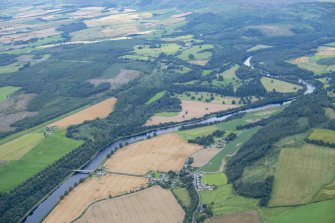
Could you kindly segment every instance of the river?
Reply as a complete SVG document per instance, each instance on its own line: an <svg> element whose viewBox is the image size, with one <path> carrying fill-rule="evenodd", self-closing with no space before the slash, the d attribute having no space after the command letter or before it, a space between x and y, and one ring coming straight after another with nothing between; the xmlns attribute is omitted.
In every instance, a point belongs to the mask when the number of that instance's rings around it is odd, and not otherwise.
<svg viewBox="0 0 335 223"><path fill-rule="evenodd" d="M101 163L105 160L107 155L112 151L116 150L119 145L128 143L129 144L144 140L149 136L153 136L155 134L160 135L164 134L178 131L182 126L186 126L196 124L205 124L214 123L218 121L223 121L229 117L240 113L244 112L248 113L256 111L263 110L273 107L279 107L290 102L294 100L291 100L284 103L274 103L266 105L246 109L242 109L239 111L231 112L230 114L214 117L210 117L206 119L190 124L182 124L178 126L162 128L162 129L140 134L135 136L130 137L119 140L113 143L108 147L100 151L82 170L94 170L98 168ZM43 201L21 222L24 223L34 223L41 222L48 214L57 204L61 196L71 187L72 187L82 179L87 177L87 174L74 174L67 179L56 189ZM311 94L315 89L315 87L302 80L299 81L304 84L305 84L307 89L305 94ZM250 57L243 63L252 66L250 60L251 62L252 57Z"/></svg>

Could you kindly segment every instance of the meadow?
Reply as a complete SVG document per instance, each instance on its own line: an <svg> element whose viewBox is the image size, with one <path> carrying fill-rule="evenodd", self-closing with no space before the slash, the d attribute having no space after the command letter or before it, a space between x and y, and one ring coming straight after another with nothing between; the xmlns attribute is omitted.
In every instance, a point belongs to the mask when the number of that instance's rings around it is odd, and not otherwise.
<svg viewBox="0 0 335 223"><path fill-rule="evenodd" d="M314 129L312 133L308 137L308 139L312 140L321 141L325 143L334 144L335 144L335 131L327 129Z"/></svg>
<svg viewBox="0 0 335 223"><path fill-rule="evenodd" d="M223 186L227 184L227 178L224 173L208 173L203 176L203 183L205 184L219 186Z"/></svg>
<svg viewBox="0 0 335 223"><path fill-rule="evenodd" d="M164 96L166 92L167 91L162 91L157 93L146 102L146 105L149 105L153 103L163 97L164 97Z"/></svg>
<svg viewBox="0 0 335 223"><path fill-rule="evenodd" d="M226 184L218 187L217 189L209 191L200 191L200 195L202 203L206 204L211 206L214 216L220 215L240 212L252 210L257 209L257 200L243 197L236 194L233 190L232 186L230 184ZM220 179L223 176L218 175ZM218 180L212 180L213 182Z"/></svg>
<svg viewBox="0 0 335 223"><path fill-rule="evenodd" d="M65 137L65 131L57 131L52 134L46 138L45 138L35 146L33 148L29 148L29 153L26 148L23 152L27 152L19 159L10 161L0 166L0 172L1 176L0 183L0 191L8 191L18 185L45 168L62 157L69 152L76 148L83 143L83 141L70 139ZM31 140L30 137L23 137L23 140L27 142L27 139ZM22 142L22 137L18 139ZM6 144L1 145L6 147Z"/></svg>
<svg viewBox="0 0 335 223"><path fill-rule="evenodd" d="M253 128L246 130L239 134L237 138L233 141L223 148L221 150L216 156L203 167L201 169L202 171L207 172L215 172L220 170L224 161L222 160L226 157L232 155L248 140L257 132L258 128L256 127L257 128Z"/></svg>
<svg viewBox="0 0 335 223"><path fill-rule="evenodd" d="M182 206L187 207L190 205L191 201L191 199L189 193L186 188L175 188L177 189L172 189L172 192L179 201L180 202Z"/></svg>
<svg viewBox="0 0 335 223"><path fill-rule="evenodd" d="M261 80L261 82L267 91L267 92L271 92L275 90L276 92L287 93L296 92L301 89L303 89L303 87L298 85L275 79L266 77L262 77Z"/></svg>
<svg viewBox="0 0 335 223"><path fill-rule="evenodd" d="M4 101L12 94L17 91L21 89L20 87L7 86L5 87L0 87L0 102Z"/></svg>
<svg viewBox="0 0 335 223"><path fill-rule="evenodd" d="M296 205L309 203L309 202L313 201L314 197L325 185L330 184L333 180L335 168L335 163L333 162L335 158L335 151L324 147L307 144L303 144L302 147L294 148L282 149L277 163L276 168L273 190L269 204L270 207L279 206Z"/></svg>
<svg viewBox="0 0 335 223"><path fill-rule="evenodd" d="M264 218L266 223L280 223L295 222L314 223L316 222L321 223L333 223L335 218L335 214L334 210L335 204L335 200L330 200L304 205L300 206L291 208L274 208L262 209Z"/></svg>

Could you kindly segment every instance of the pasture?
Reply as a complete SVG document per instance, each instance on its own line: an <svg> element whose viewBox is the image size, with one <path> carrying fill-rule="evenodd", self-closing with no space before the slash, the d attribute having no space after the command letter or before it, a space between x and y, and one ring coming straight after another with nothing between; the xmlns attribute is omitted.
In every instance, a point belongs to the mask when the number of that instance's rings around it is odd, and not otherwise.
<svg viewBox="0 0 335 223"><path fill-rule="evenodd" d="M0 160L18 160L27 153L44 139L44 137L42 133L29 133L6 143L0 145Z"/></svg>
<svg viewBox="0 0 335 223"><path fill-rule="evenodd" d="M303 89L303 87L299 85L294 84L279 80L271 78L266 77L262 77L261 80L261 82L267 91L268 92L277 91L275 92L286 93L297 92L298 90Z"/></svg>
<svg viewBox="0 0 335 223"><path fill-rule="evenodd" d="M16 186L23 182L45 168L65 155L69 152L76 148L83 143L83 141L70 139L65 137L65 132L61 131L57 131L52 134L46 138L42 139L42 141L32 148L27 147L20 153L26 152L21 158L17 160L13 160L9 162L4 165L0 166L0 172L1 176L0 181L0 191L8 191L12 189ZM21 143L22 138L18 138L13 141L19 140ZM26 135L22 136L24 140L27 136ZM31 149L27 152L28 148ZM23 140L24 142L28 141ZM3 144L4 147L6 144Z"/></svg>
<svg viewBox="0 0 335 223"><path fill-rule="evenodd" d="M201 45L191 46L191 47L184 50L178 57L179 58L186 61L191 63L196 64L203 66L211 59L213 46L209 44L204 44L206 45Z"/></svg>
<svg viewBox="0 0 335 223"><path fill-rule="evenodd" d="M214 148L206 148L208 149L203 149L197 152L191 156L193 159L192 167L198 168L202 167L206 164L215 156L220 152L220 149Z"/></svg>
<svg viewBox="0 0 335 223"><path fill-rule="evenodd" d="M206 223L248 223L260 223L261 221L257 212L258 211L249 211L245 212L231 214L227 214L220 216L216 216L211 218L206 221Z"/></svg>
<svg viewBox="0 0 335 223"><path fill-rule="evenodd" d="M331 108L325 108L325 114L328 118L333 119L335 119L335 110Z"/></svg>
<svg viewBox="0 0 335 223"><path fill-rule="evenodd" d="M326 185L331 183L334 177L335 167L334 158L335 160L335 152L333 149L329 149L325 147L317 146L309 144L305 144L299 148L294 148L282 149L276 166L275 177L272 195L269 204L272 207L277 206L296 205L309 203L314 200L314 195Z"/></svg>
<svg viewBox="0 0 335 223"><path fill-rule="evenodd" d="M145 103L147 104L145 105L149 105L153 103L161 98L165 96L166 91L162 91L157 93Z"/></svg>
<svg viewBox="0 0 335 223"><path fill-rule="evenodd" d="M257 51L263 49L271 48L273 46L271 46L260 44L257 45L247 50L247 52L252 52Z"/></svg>
<svg viewBox="0 0 335 223"><path fill-rule="evenodd" d="M108 159L104 165L108 170L112 172L142 175L141 176L151 171L169 172L169 170L178 171L183 167L184 163L188 156L201 149L200 146L189 144L176 135L174 134L167 134L159 136L150 139L135 143L117 151L110 159Z"/></svg>
<svg viewBox="0 0 335 223"><path fill-rule="evenodd" d="M308 136L308 139L312 140L321 141L325 143L334 144L335 144L335 131L327 129L314 129L312 133Z"/></svg>
<svg viewBox="0 0 335 223"><path fill-rule="evenodd" d="M239 68L239 65L235 65L229 69L218 75L218 77L221 76L223 77L223 81L215 80L213 81L213 85L219 87L226 86L231 84L234 86L239 86L242 82L242 80L236 76L236 72Z"/></svg>
<svg viewBox="0 0 335 223"><path fill-rule="evenodd" d="M263 214L265 218L265 223L282 223L293 222L316 223L314 222L323 223L333 223L335 219L335 214L334 210L335 204L335 200L327 200L329 201L324 201L305 205L296 207L288 208L290 209L284 208L279 208L263 209Z"/></svg>
<svg viewBox="0 0 335 223"><path fill-rule="evenodd" d="M211 206L214 216L234 213L247 211L256 209L258 201L255 199L246 198L238 195L234 192L232 187L229 183L228 185L220 186L216 190L206 191L200 191L200 195L202 203L206 204Z"/></svg>
<svg viewBox="0 0 335 223"><path fill-rule="evenodd" d="M217 126L213 125L209 125L211 126L208 126L197 128L185 130L178 131L177 134L186 141L190 140L191 139L195 139L195 138L203 136L212 134L214 131L218 129Z"/></svg>
<svg viewBox="0 0 335 223"><path fill-rule="evenodd" d="M116 103L116 98L111 98L103 101L97 104L93 105L78 112L62 119L55 122L49 125L50 126L56 126L62 129L64 129L71 125L80 124L84 122L85 121L93 120L97 118L106 118L113 110L113 108Z"/></svg>
<svg viewBox="0 0 335 223"><path fill-rule="evenodd" d="M155 116L162 117L172 117L179 116L177 115L181 112L162 112L158 113L155 113Z"/></svg>
<svg viewBox="0 0 335 223"><path fill-rule="evenodd" d="M234 105L232 104L237 105L240 99L241 98L235 97L229 97L227 96L223 97L219 94L214 93L202 92L185 92L181 94L178 94L177 97L182 100L189 101L194 101L207 102L219 104Z"/></svg>
<svg viewBox="0 0 335 223"><path fill-rule="evenodd" d="M195 118L199 118L204 116L204 115L216 112L227 110L229 109L238 107L240 105L231 105L208 103L203 102L187 101L182 101L182 112L180 112L177 116L169 117L164 117L154 116L149 119L145 125L148 126L157 125L161 123L178 122L180 122L188 120Z"/></svg>
<svg viewBox="0 0 335 223"><path fill-rule="evenodd" d="M17 91L21 89L20 87L6 86L4 87L0 87L0 102L4 101L12 94Z"/></svg>
<svg viewBox="0 0 335 223"><path fill-rule="evenodd" d="M223 148L221 150L218 154L203 167L201 169L202 171L207 172L214 172L222 170L224 166L225 161L223 160L227 157L232 155L247 141L258 131L258 127L254 128L253 128L246 130L239 134L237 138L233 141Z"/></svg>
<svg viewBox="0 0 335 223"><path fill-rule="evenodd" d="M55 222L62 223L66 223L70 222L81 215L91 204L99 200L109 198L109 196L115 196L122 195L128 193L132 191L138 190L146 185L147 179L139 177L128 176L120 175L114 175L112 174L101 177L96 177L90 178L83 183L80 184L75 188L62 200L59 203L52 211L43 222L46 223L51 223Z"/></svg>
<svg viewBox="0 0 335 223"><path fill-rule="evenodd" d="M184 211L180 206L170 191L165 190L158 186L154 186L144 190L131 194L115 198L102 201L92 205L75 223L88 222L97 222L102 223L115 222L130 223L135 222L158 223L156 222L165 223L179 223L183 221L185 215Z"/></svg>
<svg viewBox="0 0 335 223"><path fill-rule="evenodd" d="M223 173L208 173L203 176L203 183L205 184L219 186L223 186L227 184L227 178L225 174Z"/></svg>
<svg viewBox="0 0 335 223"><path fill-rule="evenodd" d="M177 189L172 189L172 192L175 196L180 203L181 201L181 205L187 207L189 206L191 202L191 198L189 194L189 193L186 188L175 188Z"/></svg>

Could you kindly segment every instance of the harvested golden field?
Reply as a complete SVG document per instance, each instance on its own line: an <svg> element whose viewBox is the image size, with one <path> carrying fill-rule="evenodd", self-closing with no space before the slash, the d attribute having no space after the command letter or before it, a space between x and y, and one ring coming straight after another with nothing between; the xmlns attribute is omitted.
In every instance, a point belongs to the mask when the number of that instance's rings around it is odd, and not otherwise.
<svg viewBox="0 0 335 223"><path fill-rule="evenodd" d="M97 118L104 118L108 116L113 110L113 108L116 103L117 99L115 98L111 98L89 107L76 113L62 119L51 124L49 125L52 126L56 126L60 128L67 128L68 126L76 124L80 124L87 120L93 120Z"/></svg>
<svg viewBox="0 0 335 223"><path fill-rule="evenodd" d="M147 126L158 125L161 123L178 122L180 122L188 120L195 118L199 118L204 116L204 115L216 112L227 110L229 109L238 107L240 105L218 104L210 103L194 101L182 101L182 112L180 112L177 116L169 117L162 117L154 116L149 119L145 125Z"/></svg>
<svg viewBox="0 0 335 223"><path fill-rule="evenodd" d="M155 171L168 172L169 170L178 171L182 168L187 157L202 148L197 145L187 143L175 134L166 134L150 139L135 143L117 151L110 159L106 161L105 166L112 172L132 174L143 175L151 171Z"/></svg>
<svg viewBox="0 0 335 223"><path fill-rule="evenodd" d="M197 152L191 156L194 160L192 164L192 167L201 167L203 166L211 160L216 154L220 152L220 149L214 148L211 148L207 149L203 149Z"/></svg>
<svg viewBox="0 0 335 223"><path fill-rule="evenodd" d="M301 64L308 63L308 57L304 56L305 57L300 57L292 60L293 63L296 64Z"/></svg>
<svg viewBox="0 0 335 223"><path fill-rule="evenodd" d="M247 223L259 223L261 222L258 214L257 211L248 211L250 212L245 212L233 214L231 214L220 216L213 217L209 219L206 223Z"/></svg>
<svg viewBox="0 0 335 223"><path fill-rule="evenodd" d="M181 223L183 220L185 215L184 211L180 206L172 194L169 190L165 190L158 186L154 186L147 189L128 195L102 201L94 204L75 222L78 223L107 223L111 222L120 223L134 223L132 222L141 223Z"/></svg>
<svg viewBox="0 0 335 223"><path fill-rule="evenodd" d="M138 190L146 185L147 179L139 177L128 176L120 175L106 175L108 176L90 178L85 182L79 185L64 198L47 217L44 221L46 223L66 223L70 222L79 216L88 206L97 201L103 199L107 198L111 195L112 196L122 195L131 191Z"/></svg>

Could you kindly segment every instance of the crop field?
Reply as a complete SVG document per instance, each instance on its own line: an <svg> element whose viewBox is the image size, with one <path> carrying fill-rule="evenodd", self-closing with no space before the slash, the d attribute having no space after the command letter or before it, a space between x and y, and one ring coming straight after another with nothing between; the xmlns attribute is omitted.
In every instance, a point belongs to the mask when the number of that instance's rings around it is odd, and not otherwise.
<svg viewBox="0 0 335 223"><path fill-rule="evenodd" d="M254 199L246 198L238 195L234 192L232 186L229 184L225 184L227 185L219 186L217 189L209 191L200 191L201 200L203 204L211 205L214 216L234 213L247 211L256 209L258 200Z"/></svg>
<svg viewBox="0 0 335 223"><path fill-rule="evenodd" d="M178 171L183 167L184 163L188 156L201 149L200 146L189 144L174 134L167 134L161 136L135 143L117 151L105 164L109 171L113 172L143 175L151 171L155 171L168 172L169 170Z"/></svg>
<svg viewBox="0 0 335 223"><path fill-rule="evenodd" d="M223 173L207 173L209 174L205 174L203 178L203 183L205 184L219 186L223 186L227 184L227 178L225 174Z"/></svg>
<svg viewBox="0 0 335 223"><path fill-rule="evenodd" d="M248 212L244 212L233 214L229 214L220 216L216 216L209 219L206 223L259 223L261 222L258 214L257 211L246 211Z"/></svg>
<svg viewBox="0 0 335 223"><path fill-rule="evenodd" d="M9 96L20 89L20 87L17 87L8 86L4 87L1 87L0 90L0 102L5 101L7 98Z"/></svg>
<svg viewBox="0 0 335 223"><path fill-rule="evenodd" d="M308 138L311 140L315 140L320 141L331 144L335 144L335 131L327 129L314 129L310 136Z"/></svg>
<svg viewBox="0 0 335 223"><path fill-rule="evenodd" d="M191 156L193 159L192 167L194 167L198 168L202 167L206 164L215 156L220 152L220 149L214 148L206 148L208 149L203 149L199 151Z"/></svg>
<svg viewBox="0 0 335 223"><path fill-rule="evenodd" d="M182 206L186 206L185 207L189 206L191 202L191 198L189 194L189 193L186 188L175 188L177 189L172 189L173 194L177 197L177 199L181 202Z"/></svg>
<svg viewBox="0 0 335 223"><path fill-rule="evenodd" d="M317 75L321 75L321 74L333 72L335 69L334 59L335 57L335 47L329 46L322 46L320 47L319 47L317 52L315 55L311 56L306 56L298 58L295 59L290 62L297 65L301 68L314 72Z"/></svg>
<svg viewBox="0 0 335 223"><path fill-rule="evenodd" d="M164 96L166 92L167 91L163 91L159 92L156 94L145 103L148 105L149 105L153 103L163 97L164 97Z"/></svg>
<svg viewBox="0 0 335 223"><path fill-rule="evenodd" d="M224 166L225 161L223 160L227 157L232 155L247 141L258 131L258 128L253 128L246 130L239 134L237 138L233 141L223 148L221 150L218 154L203 167L201 169L202 171L207 172L213 172L220 171Z"/></svg>
<svg viewBox="0 0 335 223"><path fill-rule="evenodd" d="M18 160L43 140L44 137L42 133L28 133L30 134L23 135L23 136L16 139L0 145L0 160Z"/></svg>
<svg viewBox="0 0 335 223"><path fill-rule="evenodd" d="M240 105L230 105L218 104L201 102L187 101L182 101L182 112L180 112L177 116L171 117L162 117L154 116L149 119L145 125L147 126L156 125L161 124L159 123L180 122L185 121L190 119L203 117L204 115L216 112L227 110L229 109L238 107Z"/></svg>
<svg viewBox="0 0 335 223"><path fill-rule="evenodd" d="M327 200L329 201L324 201L305 205L291 208L287 209L279 210L282 208L277 208L263 209L264 214L266 223L282 223L293 222L316 223L314 222L323 223L333 223L335 219L335 214L334 210L335 204L335 200Z"/></svg>
<svg viewBox="0 0 335 223"><path fill-rule="evenodd" d="M310 144L306 144L301 148L296 148L282 149L277 163L273 190L269 206L279 206L292 205L305 204L313 201L314 195L326 185L332 182L334 177L335 167L334 158L335 160L335 151L332 149L328 149L324 147L316 146Z"/></svg>
<svg viewBox="0 0 335 223"><path fill-rule="evenodd" d="M95 118L106 118L113 110L113 108L116 102L116 98L111 98L89 107L83 110L64 118L49 125L52 126L56 126L62 129L66 128L71 125L80 124L85 121L97 119Z"/></svg>
<svg viewBox="0 0 335 223"><path fill-rule="evenodd" d="M179 223L183 221L185 214L183 209L179 205L170 191L165 190L158 186L154 186L144 190L131 194L115 198L102 201L94 204L75 222L78 223L85 223L94 222L105 223L109 222L128 223L136 222L157 223L157 222L164 223Z"/></svg>
<svg viewBox="0 0 335 223"><path fill-rule="evenodd" d="M301 89L303 89L303 87L298 85L275 79L266 77L262 77L261 80L261 82L267 91L267 92L271 92L275 90L277 92L285 93L296 92Z"/></svg>
<svg viewBox="0 0 335 223"><path fill-rule="evenodd" d="M13 160L9 162L4 165L0 166L0 172L1 176L0 181L0 191L8 191L26 180L36 174L43 169L80 145L83 141L70 139L65 137L65 132L57 131L52 134L46 138L42 139L42 141L32 148L26 147L18 154L21 155L26 152L21 158L17 160ZM18 141L27 143L29 137L25 135L21 137L12 141L8 143L14 143ZM41 137L34 134L35 139ZM14 144L19 146L22 144ZM8 145L6 144L1 145L4 146Z"/></svg>
<svg viewBox="0 0 335 223"><path fill-rule="evenodd" d="M114 175L112 174L101 177L96 177L90 178L86 181L75 188L57 205L47 217L44 221L44 223L51 223L55 222L62 223L66 223L70 222L76 218L80 216L81 213L93 203L102 199L106 199L110 196L116 196L125 194L131 191L138 190L146 185L147 179L139 177L128 176L120 175Z"/></svg>

